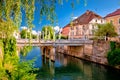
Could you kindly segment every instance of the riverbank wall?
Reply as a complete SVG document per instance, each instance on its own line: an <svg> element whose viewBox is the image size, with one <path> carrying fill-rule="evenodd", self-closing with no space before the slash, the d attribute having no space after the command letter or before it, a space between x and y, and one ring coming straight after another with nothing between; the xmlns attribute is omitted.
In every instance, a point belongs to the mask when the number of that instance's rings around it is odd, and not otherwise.
<svg viewBox="0 0 120 80"><path fill-rule="evenodd" d="M58 46L56 49L57 52L61 53L75 57L90 61L101 64L106 65L108 65L107 58L107 53L110 49L109 42L105 41L94 41L94 43L92 44L85 44L81 46L65 46L67 45L62 46Z"/></svg>

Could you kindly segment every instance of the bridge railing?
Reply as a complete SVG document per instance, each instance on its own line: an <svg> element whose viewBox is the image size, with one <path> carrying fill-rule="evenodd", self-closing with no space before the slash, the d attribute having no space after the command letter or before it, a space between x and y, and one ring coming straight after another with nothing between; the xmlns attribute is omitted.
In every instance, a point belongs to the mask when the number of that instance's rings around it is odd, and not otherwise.
<svg viewBox="0 0 120 80"><path fill-rule="evenodd" d="M53 41L49 41L51 40L46 41L42 40L38 40L32 39L31 42L32 45L36 45L39 46L37 45L41 46L44 45L42 46L47 45L45 46L53 45L51 46L58 45L82 45L87 44L91 44L94 42L91 40L62 40L64 39ZM22 45L23 44L28 44L29 43L29 39L17 39L17 44L21 45L20 44Z"/></svg>
<svg viewBox="0 0 120 80"><path fill-rule="evenodd" d="M93 43L93 40L56 40L55 44L56 43L72 43L70 44L75 43L82 43L80 44L87 43Z"/></svg>
<svg viewBox="0 0 120 80"><path fill-rule="evenodd" d="M16 39L17 43L28 43L31 41L29 39L17 39L17 41ZM31 39L32 44L33 43L39 43L39 40L33 39Z"/></svg>

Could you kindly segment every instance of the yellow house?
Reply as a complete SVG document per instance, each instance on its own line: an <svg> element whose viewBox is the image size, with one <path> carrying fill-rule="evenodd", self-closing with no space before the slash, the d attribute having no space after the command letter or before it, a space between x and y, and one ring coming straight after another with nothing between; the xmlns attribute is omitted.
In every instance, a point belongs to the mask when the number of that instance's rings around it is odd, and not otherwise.
<svg viewBox="0 0 120 80"><path fill-rule="evenodd" d="M117 9L117 10L109 14L105 17L106 22L111 23L115 26L115 30L118 34L120 37L120 9Z"/></svg>

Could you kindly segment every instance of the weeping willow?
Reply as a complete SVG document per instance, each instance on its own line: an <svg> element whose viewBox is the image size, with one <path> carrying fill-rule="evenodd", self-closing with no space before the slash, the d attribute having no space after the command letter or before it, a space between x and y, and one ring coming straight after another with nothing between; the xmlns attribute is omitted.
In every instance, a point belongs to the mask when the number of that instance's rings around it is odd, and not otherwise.
<svg viewBox="0 0 120 80"><path fill-rule="evenodd" d="M45 32L43 33L45 34L42 33L42 35L40 35L44 38L42 39L49 40L53 40L54 36L54 30L52 26L45 26L42 28L42 32Z"/></svg>
<svg viewBox="0 0 120 80"><path fill-rule="evenodd" d="M0 53L0 57L2 57L2 61L0 58L0 80L35 80L35 76L36 76L33 72L32 74L33 66L31 63L32 62L21 62L19 61L19 57L15 54L17 54L16 49L16 40L13 36L14 31L18 30L21 24L22 20L22 10L26 11L25 12L25 15L26 23L31 32L33 27L34 27L33 23L34 17L34 12L36 8L35 3L38 3L40 8L39 12L40 14L40 19L42 19L44 15L45 17L46 15L47 20L50 20L52 24L53 23L55 22L57 17L55 12L56 4L61 4L61 5L65 2L62 0L0 0L0 41L1 39L0 45L2 44L4 46L0 46L1 50L2 49ZM53 33L52 31L45 34L52 35L47 37L49 38L53 37ZM71 6L74 7L74 0L69 0L71 2ZM78 1L80 0L76 0Z"/></svg>

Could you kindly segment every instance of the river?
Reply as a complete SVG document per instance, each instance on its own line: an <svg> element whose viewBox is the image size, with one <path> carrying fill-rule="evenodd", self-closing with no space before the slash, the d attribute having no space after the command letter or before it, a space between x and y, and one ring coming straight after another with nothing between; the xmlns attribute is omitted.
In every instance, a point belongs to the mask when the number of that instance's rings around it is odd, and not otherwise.
<svg viewBox="0 0 120 80"><path fill-rule="evenodd" d="M56 57L55 62L50 62L52 61L48 59L41 55L40 48L38 47L33 47L33 49L28 53L26 57L21 56L21 59L31 60L35 58L35 60L34 64L36 68L40 68L39 69L37 73L38 74L37 77L38 80L120 80L120 70L114 69L110 67L108 67L94 63L87 61L79 59L73 57L58 53L56 53Z"/></svg>

